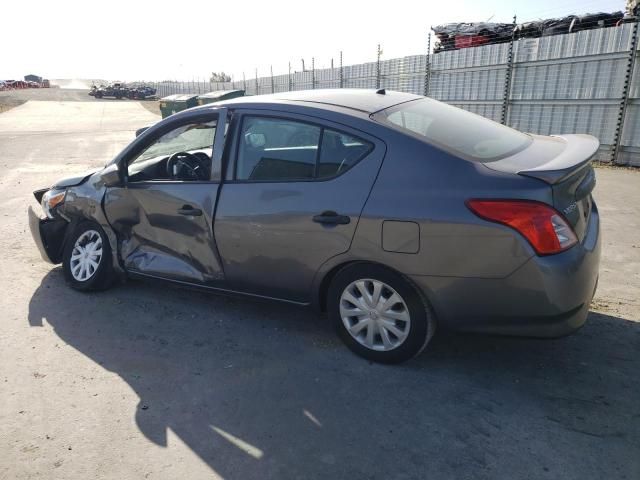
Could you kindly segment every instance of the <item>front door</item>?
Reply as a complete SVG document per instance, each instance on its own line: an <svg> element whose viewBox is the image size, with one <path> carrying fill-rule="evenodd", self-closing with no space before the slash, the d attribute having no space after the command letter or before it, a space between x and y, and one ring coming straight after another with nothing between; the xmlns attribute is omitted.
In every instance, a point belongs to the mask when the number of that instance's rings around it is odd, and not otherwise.
<svg viewBox="0 0 640 480"><path fill-rule="evenodd" d="M212 230L214 210L220 184L219 165L224 137L224 124L227 112L222 108L216 112L189 116L160 131L139 154L123 159L127 174L124 186L108 189L105 199L105 212L118 237L119 254L127 271L153 276L202 284L210 283L222 279L223 275Z"/></svg>
<svg viewBox="0 0 640 480"><path fill-rule="evenodd" d="M268 116L263 112L245 112L240 118L234 113L236 139L229 173L221 191L215 219L215 234L227 282L231 288L256 294L302 302L309 302L312 280L321 265L329 259L349 249L359 218L384 156L384 143L360 132L298 115Z"/></svg>

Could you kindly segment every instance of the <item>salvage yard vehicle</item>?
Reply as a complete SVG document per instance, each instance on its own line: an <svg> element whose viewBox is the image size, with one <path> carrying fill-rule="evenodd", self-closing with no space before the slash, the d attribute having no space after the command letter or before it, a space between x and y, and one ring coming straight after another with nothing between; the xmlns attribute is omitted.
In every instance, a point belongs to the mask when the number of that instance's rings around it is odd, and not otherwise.
<svg viewBox="0 0 640 480"><path fill-rule="evenodd" d="M118 99L127 98L128 96L128 89L123 84L119 83L114 83L107 86L100 86L99 88L93 89L88 93L98 99L100 98L109 97Z"/></svg>
<svg viewBox="0 0 640 480"><path fill-rule="evenodd" d="M156 89L152 88L153 87L142 85L129 88L127 94L128 98L142 100L156 96Z"/></svg>
<svg viewBox="0 0 640 480"><path fill-rule="evenodd" d="M42 219L29 207L30 228L44 260L61 265L70 286L81 291L106 289L118 278L152 278L220 293L279 300L327 312L343 341L356 353L373 361L394 363L406 360L421 352L431 340L437 324L458 330L544 337L566 335L584 324L597 283L600 254L599 215L591 194L596 178L590 163L600 143L589 135L542 136L525 134L463 110L426 98L400 92L344 89L304 91L240 98L185 110L137 132L137 138L100 171L59 181L53 187L34 192L46 215Z"/></svg>

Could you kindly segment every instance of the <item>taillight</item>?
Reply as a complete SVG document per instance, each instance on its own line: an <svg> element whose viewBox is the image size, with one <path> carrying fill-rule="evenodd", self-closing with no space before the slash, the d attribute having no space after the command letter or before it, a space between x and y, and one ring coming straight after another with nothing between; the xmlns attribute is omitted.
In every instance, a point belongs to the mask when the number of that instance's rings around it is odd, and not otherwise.
<svg viewBox="0 0 640 480"><path fill-rule="evenodd" d="M563 217L553 208L541 202L524 200L497 200L473 199L467 201L466 204L470 210L483 219L505 225L514 229L524 236L539 255L548 255L561 252L571 247L577 243L577 238L573 230Z"/></svg>

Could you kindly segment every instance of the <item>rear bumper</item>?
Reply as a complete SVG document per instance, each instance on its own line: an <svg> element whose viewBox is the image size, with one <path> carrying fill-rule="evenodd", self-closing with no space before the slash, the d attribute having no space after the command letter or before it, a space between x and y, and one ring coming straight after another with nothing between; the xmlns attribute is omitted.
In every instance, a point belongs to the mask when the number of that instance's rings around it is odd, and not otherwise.
<svg viewBox="0 0 640 480"><path fill-rule="evenodd" d="M422 288L432 303L441 324L455 330L537 337L555 337L572 333L585 323L593 296L597 285L601 250L599 217L597 208L594 204L586 234L582 243L560 254L545 257L535 256L506 278L494 279L411 276L412 280Z"/></svg>
<svg viewBox="0 0 640 480"><path fill-rule="evenodd" d="M30 205L28 209L29 225L32 236L37 247L43 259L47 262L54 264L61 263L65 236L68 224L64 219L51 219L47 218L43 219L38 216Z"/></svg>

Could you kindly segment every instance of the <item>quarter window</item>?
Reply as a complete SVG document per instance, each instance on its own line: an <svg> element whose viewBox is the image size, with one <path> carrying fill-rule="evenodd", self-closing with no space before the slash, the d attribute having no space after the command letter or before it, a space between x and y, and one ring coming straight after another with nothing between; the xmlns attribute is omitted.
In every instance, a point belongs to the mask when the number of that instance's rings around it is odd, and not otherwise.
<svg viewBox="0 0 640 480"><path fill-rule="evenodd" d="M355 137L337 131L306 123L284 119L260 117L245 117L242 124L236 169L236 179L251 181L284 181L307 180L328 178L343 173L371 151L373 145Z"/></svg>
<svg viewBox="0 0 640 480"><path fill-rule="evenodd" d="M352 136L334 130L324 129L322 137L322 141L319 159L318 178L326 178L340 174L347 170L370 152L372 148L371 144Z"/></svg>

